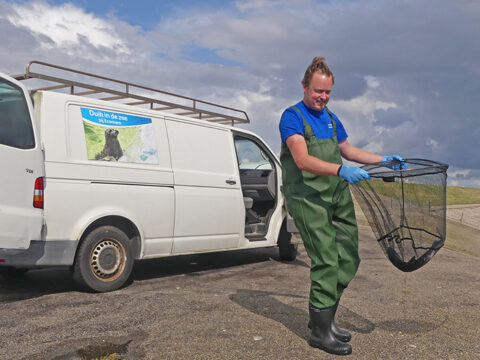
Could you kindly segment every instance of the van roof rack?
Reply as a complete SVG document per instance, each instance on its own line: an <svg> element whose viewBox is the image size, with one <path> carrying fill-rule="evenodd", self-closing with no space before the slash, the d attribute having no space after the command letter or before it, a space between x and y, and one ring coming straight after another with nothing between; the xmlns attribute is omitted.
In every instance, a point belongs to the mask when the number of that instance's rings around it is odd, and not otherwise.
<svg viewBox="0 0 480 360"><path fill-rule="evenodd" d="M127 105L144 107L154 110L165 111L173 114L187 116L212 122L232 125L250 122L247 113L241 110L168 92L89 73L39 61L31 61L27 64L25 74L13 76L16 80L42 79L42 86L31 90L34 91L53 91L68 92L73 95L88 96L103 100L111 101ZM44 67L42 72L31 72L32 65ZM78 81L89 77L88 83ZM73 77L75 80L64 79L65 76ZM56 76L58 72L60 77L47 74L53 72ZM108 84L105 88L102 84ZM38 82L34 85L38 86Z"/></svg>

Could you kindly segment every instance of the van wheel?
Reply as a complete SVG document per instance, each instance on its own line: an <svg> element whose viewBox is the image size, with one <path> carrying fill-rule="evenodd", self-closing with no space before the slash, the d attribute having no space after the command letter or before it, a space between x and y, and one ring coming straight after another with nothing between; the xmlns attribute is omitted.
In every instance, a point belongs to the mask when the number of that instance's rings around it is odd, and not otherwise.
<svg viewBox="0 0 480 360"><path fill-rule="evenodd" d="M102 226L95 229L88 234L80 244L77 252L73 269L73 277L76 283L83 287L88 288L97 292L106 292L116 290L126 283L131 273L133 266L133 258L127 235L119 229L113 226Z"/></svg>
<svg viewBox="0 0 480 360"><path fill-rule="evenodd" d="M286 261L293 261L296 259L297 253L298 244L291 244L292 234L287 231L286 226L286 221L284 221L281 228L278 239L279 255L280 259Z"/></svg>

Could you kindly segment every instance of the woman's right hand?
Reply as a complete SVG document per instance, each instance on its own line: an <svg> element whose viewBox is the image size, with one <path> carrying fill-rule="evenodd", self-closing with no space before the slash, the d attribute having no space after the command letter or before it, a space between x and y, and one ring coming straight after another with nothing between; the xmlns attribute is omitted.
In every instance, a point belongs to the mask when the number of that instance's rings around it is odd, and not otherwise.
<svg viewBox="0 0 480 360"><path fill-rule="evenodd" d="M343 163L339 169L338 173L338 177L339 176L348 182L352 184L354 184L362 180L366 179L370 179L370 174L369 176L368 172L363 169L357 167L351 166L344 164Z"/></svg>

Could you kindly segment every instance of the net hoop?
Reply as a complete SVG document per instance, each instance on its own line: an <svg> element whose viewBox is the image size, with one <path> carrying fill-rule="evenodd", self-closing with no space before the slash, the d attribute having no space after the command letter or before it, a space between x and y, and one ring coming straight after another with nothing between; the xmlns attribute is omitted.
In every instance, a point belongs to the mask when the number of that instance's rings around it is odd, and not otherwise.
<svg viewBox="0 0 480 360"><path fill-rule="evenodd" d="M400 177L404 178L409 177L430 174L446 173L449 165L435 161L423 159L411 158L413 159L405 159L404 162L413 167L400 170L394 170L387 167L390 165L400 164L400 162L396 160L376 162L362 166L361 168L367 171L372 178L393 178Z"/></svg>

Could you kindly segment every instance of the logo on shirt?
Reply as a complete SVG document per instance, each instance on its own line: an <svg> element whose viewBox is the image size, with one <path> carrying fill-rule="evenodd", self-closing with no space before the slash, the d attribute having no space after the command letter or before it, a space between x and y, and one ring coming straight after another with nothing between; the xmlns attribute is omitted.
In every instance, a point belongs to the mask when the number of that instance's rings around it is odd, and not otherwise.
<svg viewBox="0 0 480 360"><path fill-rule="evenodd" d="M328 124L328 128L332 129L330 128L332 128L332 124L330 123Z"/></svg>

